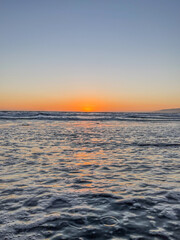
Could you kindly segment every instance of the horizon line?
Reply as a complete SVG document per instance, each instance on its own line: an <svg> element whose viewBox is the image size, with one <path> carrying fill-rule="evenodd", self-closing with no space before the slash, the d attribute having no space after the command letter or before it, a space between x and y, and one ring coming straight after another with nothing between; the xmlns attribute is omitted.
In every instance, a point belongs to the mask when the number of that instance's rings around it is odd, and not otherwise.
<svg viewBox="0 0 180 240"><path fill-rule="evenodd" d="M180 109L180 108L173 108L169 109L163 109L148 111L74 111L66 110L68 111L60 110L1 110L0 108L0 112L63 112L78 113L142 113L157 112L165 110L173 110Z"/></svg>

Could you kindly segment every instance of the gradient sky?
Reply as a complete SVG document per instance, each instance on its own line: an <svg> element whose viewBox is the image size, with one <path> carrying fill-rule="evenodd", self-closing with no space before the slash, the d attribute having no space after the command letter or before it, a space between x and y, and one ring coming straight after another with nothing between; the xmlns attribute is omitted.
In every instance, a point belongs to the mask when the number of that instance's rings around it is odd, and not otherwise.
<svg viewBox="0 0 180 240"><path fill-rule="evenodd" d="M28 0L0 0L0 110L25 110L100 111L146 111L180 107L180 0Z"/></svg>

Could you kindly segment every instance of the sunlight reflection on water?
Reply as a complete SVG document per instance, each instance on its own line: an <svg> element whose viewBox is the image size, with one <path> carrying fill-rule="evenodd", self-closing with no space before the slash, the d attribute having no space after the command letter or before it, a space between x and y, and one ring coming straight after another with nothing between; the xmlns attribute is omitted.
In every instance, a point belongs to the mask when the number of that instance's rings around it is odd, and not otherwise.
<svg viewBox="0 0 180 240"><path fill-rule="evenodd" d="M15 239L26 239L33 236L37 239L54 239L59 234L59 239L112 239L112 237L123 237L130 240L129 236L135 232L146 239L162 239L166 235L166 239L177 239L178 233L178 222L180 209L178 205L180 199L179 182L179 163L180 155L179 146L180 138L178 122L153 123L149 122L115 122L77 121L66 122L33 120L25 123L21 120L14 122L8 122L1 124L1 146L0 150L1 156L1 175L0 179L1 201L0 215L1 219L0 235L3 240L9 234ZM159 228L163 228L163 232L154 233Z"/></svg>

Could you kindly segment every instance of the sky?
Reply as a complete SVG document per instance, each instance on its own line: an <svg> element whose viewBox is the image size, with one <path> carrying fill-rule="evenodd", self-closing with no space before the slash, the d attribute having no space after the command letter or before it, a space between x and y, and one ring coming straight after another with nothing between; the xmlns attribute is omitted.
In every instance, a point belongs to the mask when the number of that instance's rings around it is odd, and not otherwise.
<svg viewBox="0 0 180 240"><path fill-rule="evenodd" d="M22 0L0 0L0 110L20 110L83 111L152 111L167 108L180 108L180 0L32 0L28 1Z"/></svg>

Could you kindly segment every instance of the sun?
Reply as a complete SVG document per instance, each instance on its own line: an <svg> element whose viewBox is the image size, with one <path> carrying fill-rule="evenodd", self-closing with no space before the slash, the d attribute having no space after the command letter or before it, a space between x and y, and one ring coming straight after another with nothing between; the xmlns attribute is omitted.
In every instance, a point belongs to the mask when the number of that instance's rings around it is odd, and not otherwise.
<svg viewBox="0 0 180 240"><path fill-rule="evenodd" d="M84 106L83 108L83 112L92 112L93 110L94 109L90 106Z"/></svg>

